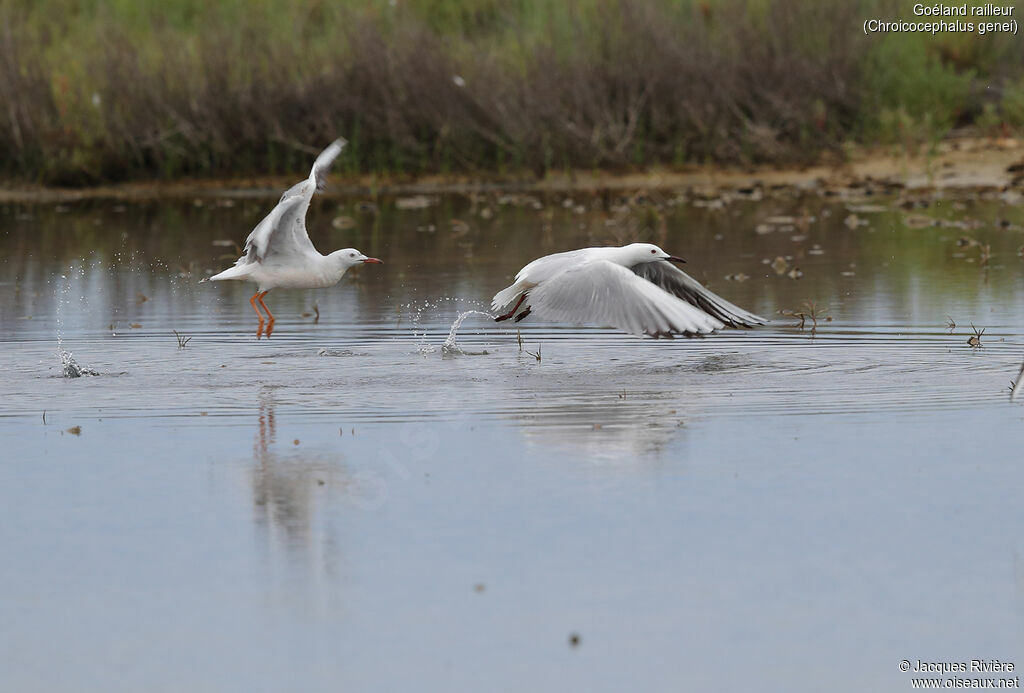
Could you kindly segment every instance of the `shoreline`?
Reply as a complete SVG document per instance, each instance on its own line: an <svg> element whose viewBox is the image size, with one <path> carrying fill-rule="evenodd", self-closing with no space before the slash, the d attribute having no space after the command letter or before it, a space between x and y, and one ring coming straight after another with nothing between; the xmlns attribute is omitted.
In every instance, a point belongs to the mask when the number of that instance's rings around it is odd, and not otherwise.
<svg viewBox="0 0 1024 693"><path fill-rule="evenodd" d="M855 186L871 183L890 188L953 190L1001 190L1010 187L1024 187L1024 144L1012 138L946 139L928 153L894 153L881 149L855 152L844 162L833 164L822 163L801 168L701 166L680 170L654 168L639 172L580 171L552 172L542 179L530 179L527 174L517 177L428 176L409 180L371 176L348 178L334 176L325 195L337 198L502 192L558 193L603 190L614 191L674 189L703 189L786 188L802 190ZM275 197L296 181L293 177L271 177L134 182L79 188L58 188L7 181L0 182L0 203L49 204L101 200L138 201L161 199Z"/></svg>

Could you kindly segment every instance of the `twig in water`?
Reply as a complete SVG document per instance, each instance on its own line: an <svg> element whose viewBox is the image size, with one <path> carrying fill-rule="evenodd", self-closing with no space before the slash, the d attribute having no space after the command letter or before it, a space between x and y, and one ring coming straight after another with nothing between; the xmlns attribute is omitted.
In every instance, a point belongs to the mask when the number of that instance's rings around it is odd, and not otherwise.
<svg viewBox="0 0 1024 693"><path fill-rule="evenodd" d="M828 314L828 308L819 308L814 300L806 300L797 311L788 310L780 310L778 314L788 317L799 318L800 322L794 326L801 330L805 328L806 319L812 320L812 333L816 330L819 317L827 321L831 321L832 317Z"/></svg>
<svg viewBox="0 0 1024 693"><path fill-rule="evenodd" d="M992 256L990 244L979 244L979 266L984 267L988 266Z"/></svg>
<svg viewBox="0 0 1024 693"><path fill-rule="evenodd" d="M540 363L542 359L541 350L541 344L538 344L537 352L536 353L525 350L526 353L534 357Z"/></svg>
<svg viewBox="0 0 1024 693"><path fill-rule="evenodd" d="M980 331L974 326L972 321L971 326L975 334L968 338L968 343L971 347L978 348L983 347L981 339L984 333L986 328L982 328Z"/></svg>
<svg viewBox="0 0 1024 693"><path fill-rule="evenodd" d="M1024 364L1022 364L1021 368L1018 374L1016 381L1011 381L1010 399L1013 400L1016 395L1021 388L1021 384L1024 379Z"/></svg>
<svg viewBox="0 0 1024 693"><path fill-rule="evenodd" d="M523 340L521 334L521 330L517 330L517 340L520 354L523 350Z"/></svg>
<svg viewBox="0 0 1024 693"><path fill-rule="evenodd" d="M183 349L191 339L191 337L185 337L181 335L174 330L172 330L176 337L178 342L178 350Z"/></svg>
<svg viewBox="0 0 1024 693"><path fill-rule="evenodd" d="M314 317L313 323L318 325L320 315L318 305L318 303L314 303L313 312L303 312L300 317Z"/></svg>
<svg viewBox="0 0 1024 693"><path fill-rule="evenodd" d="M950 334L954 331L956 327L956 323L951 317L947 315L947 327Z"/></svg>

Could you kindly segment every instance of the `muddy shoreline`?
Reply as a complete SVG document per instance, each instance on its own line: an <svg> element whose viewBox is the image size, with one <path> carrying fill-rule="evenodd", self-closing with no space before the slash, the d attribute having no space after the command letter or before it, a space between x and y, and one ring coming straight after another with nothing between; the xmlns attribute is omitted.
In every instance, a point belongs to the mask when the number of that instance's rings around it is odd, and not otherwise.
<svg viewBox="0 0 1024 693"><path fill-rule="evenodd" d="M846 161L799 168L699 166L683 170L656 169L629 173L590 171L554 172L539 180L528 175L499 177L435 176L410 179L369 176L348 179L336 175L327 194L336 198L420 194L454 194L500 192L551 192L617 190L783 188L808 190L876 185L881 188L972 190L1002 190L1012 187L1024 187L1024 145L1013 138L994 139L957 139L944 141L930 151L912 153L878 150L853 152ZM7 181L0 185L0 203L54 203L90 200L136 200L211 197L224 198L274 197L293 182L293 176L229 179L190 179L166 182L137 182L81 188L56 188Z"/></svg>

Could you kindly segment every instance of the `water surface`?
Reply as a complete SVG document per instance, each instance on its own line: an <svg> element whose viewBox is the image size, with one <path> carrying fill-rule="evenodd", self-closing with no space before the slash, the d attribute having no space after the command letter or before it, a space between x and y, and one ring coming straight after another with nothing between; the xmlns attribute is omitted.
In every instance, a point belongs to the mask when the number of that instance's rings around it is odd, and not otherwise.
<svg viewBox="0 0 1024 693"><path fill-rule="evenodd" d="M331 290L271 293L267 300L277 317L273 338L257 340L250 285L197 283L228 264L272 200L247 197L130 204L0 207L0 393L0 550L0 682L9 690L564 690L896 690L910 686L899 660L1012 660L1021 651L1024 581L1020 535L1024 408L1008 395L1024 356L1024 214L1003 199L822 195L781 192L750 199L664 192L626 201L615 196L451 196L397 211L393 200L322 200L310 212L311 236L321 251L352 245L387 264L358 268ZM734 302L773 319L767 327L671 341L642 339L595 327L525 322L513 327L468 314L450 345L452 324L462 312L479 310L529 259L565 248L648 240L689 259L688 271ZM95 375L65 378L61 352ZM807 311L817 310L817 329L781 314ZM983 332L980 348L968 345L972 324Z"/></svg>

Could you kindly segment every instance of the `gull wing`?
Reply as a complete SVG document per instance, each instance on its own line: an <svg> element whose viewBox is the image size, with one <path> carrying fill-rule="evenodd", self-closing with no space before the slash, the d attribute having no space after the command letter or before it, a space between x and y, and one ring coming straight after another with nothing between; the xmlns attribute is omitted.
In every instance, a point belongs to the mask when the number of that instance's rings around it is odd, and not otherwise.
<svg viewBox="0 0 1024 693"><path fill-rule="evenodd" d="M308 201L301 195L294 195L280 201L276 207L255 227L246 240L245 253L236 264L247 264L264 261L268 256L298 254L305 248L296 241L296 235L293 230L296 225L302 225L302 234L311 248L312 246L305 234L303 218L305 211L303 203L308 207ZM302 215L298 215L301 209Z"/></svg>
<svg viewBox="0 0 1024 693"><path fill-rule="evenodd" d="M636 275L691 305L695 306L732 327L750 327L766 324L767 320L757 315L742 309L710 291L684 272L667 261L655 261L636 265L631 268Z"/></svg>
<svg viewBox="0 0 1024 693"><path fill-rule="evenodd" d="M281 200L301 193L311 199L315 191L323 191L326 187L327 172L334 161L348 143L344 138L338 138L320 153L313 164L309 177L293 186L283 193Z"/></svg>
<svg viewBox="0 0 1024 693"><path fill-rule="evenodd" d="M606 260L597 260L584 263L547 280L529 292L527 302L532 312L543 318L576 323L585 322L611 326L636 334L646 334L657 337L678 334L692 335L709 333L723 326L722 322L672 295L626 268Z"/></svg>
<svg viewBox="0 0 1024 693"><path fill-rule="evenodd" d="M305 224L305 217L314 192L325 189L327 170L348 143L344 138L338 138L318 155L314 163L309 177L286 190L276 207L260 222L247 239L245 248L246 254L235 264L244 264L265 260L268 256L308 254L316 251L308 236Z"/></svg>

